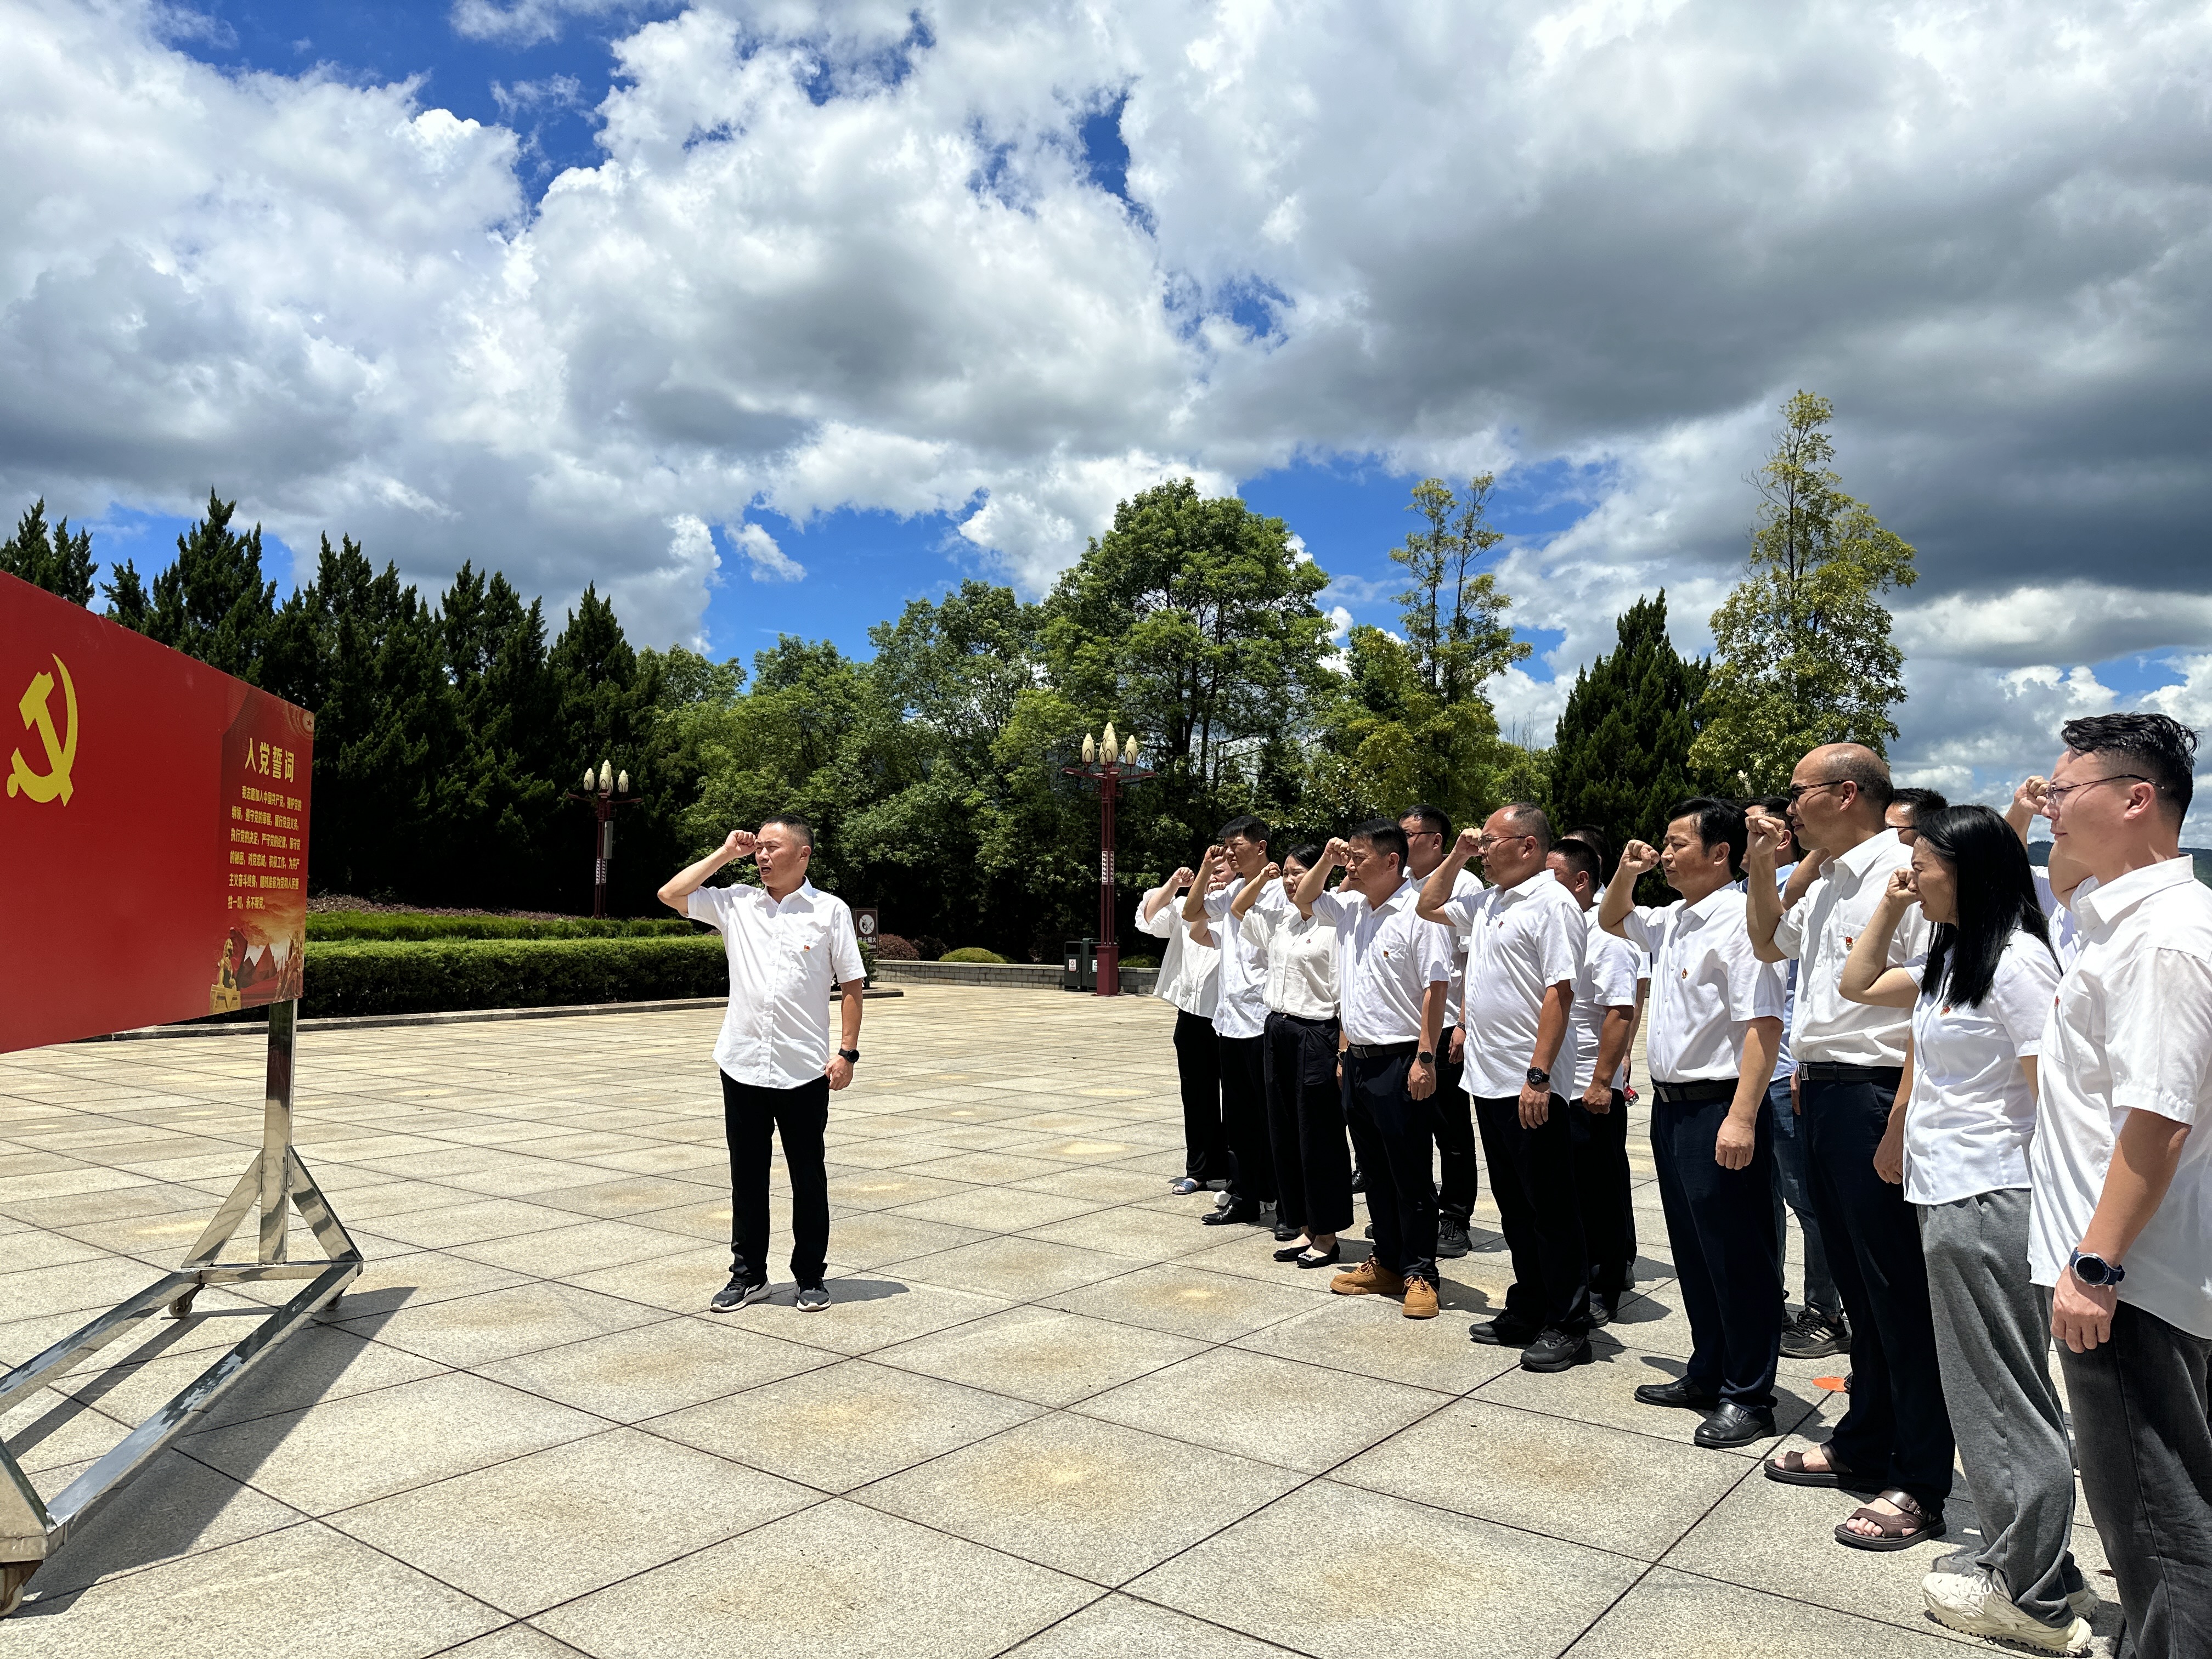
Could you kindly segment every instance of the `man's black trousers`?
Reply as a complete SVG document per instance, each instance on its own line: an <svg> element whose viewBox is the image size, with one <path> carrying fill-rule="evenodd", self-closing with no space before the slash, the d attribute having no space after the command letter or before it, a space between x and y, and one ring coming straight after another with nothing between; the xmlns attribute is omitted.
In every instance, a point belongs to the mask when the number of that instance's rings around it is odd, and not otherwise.
<svg viewBox="0 0 2212 1659"><path fill-rule="evenodd" d="M1518 1097L1475 1097L1473 1105L1515 1274L1503 1315L1508 1324L1535 1331L1551 1328L1579 1338L1589 1330L1589 1261L1577 1194L1571 1131L1565 1100L1555 1093L1545 1124L1528 1129L1521 1123Z"/></svg>
<svg viewBox="0 0 2212 1659"><path fill-rule="evenodd" d="M1900 1079L1896 1069L1855 1078L1824 1076L1825 1066L1801 1061L1799 1077L1814 1200L1822 1238L1852 1332L1850 1405L1829 1437L1836 1458L1874 1487L1900 1487L1930 1509L1942 1506L1952 1488L1954 1446L1941 1377L1917 1218L1899 1187L1881 1180L1872 1165Z"/></svg>
<svg viewBox="0 0 2212 1659"><path fill-rule="evenodd" d="M1336 1019L1312 1020L1273 1012L1267 1019L1264 1051L1270 1134L1278 1184L1278 1224L1319 1233L1340 1233L1352 1220L1350 1159L1340 1089L1336 1074L1339 1027Z"/></svg>
<svg viewBox="0 0 2212 1659"><path fill-rule="evenodd" d="M1464 1066L1464 1048L1457 1060L1450 1057L1453 1027L1447 1026L1441 1034L1436 1060L1437 1085L1434 1101L1436 1109L1434 1137L1437 1155L1437 1209L1441 1217L1467 1226L1479 1193L1479 1165L1471 1100L1462 1086Z"/></svg>
<svg viewBox="0 0 2212 1659"><path fill-rule="evenodd" d="M780 1135L792 1190L793 1246L789 1265L795 1281L801 1288L822 1283L830 1225L823 1146L830 1089L826 1076L787 1090L741 1084L721 1073L733 1203L732 1273L748 1284L765 1282L769 1236L769 1194L772 1133Z"/></svg>
<svg viewBox="0 0 2212 1659"><path fill-rule="evenodd" d="M1221 1077L1224 1133L1231 1159L1229 1193L1237 1204L1273 1203L1277 1199L1277 1182L1268 1129L1263 1036L1235 1038L1216 1034Z"/></svg>
<svg viewBox="0 0 2212 1659"><path fill-rule="evenodd" d="M1772 1219L1772 1125L1768 1103L1761 1099L1752 1159L1741 1170L1724 1170L1715 1158L1718 1133L1729 1112L1730 1098L1672 1103L1657 1097L1668 1086L1654 1083L1651 1139L1660 1193L1693 1349L1686 1376L1692 1386L1751 1411L1772 1410L1784 1312L1781 1257Z"/></svg>
<svg viewBox="0 0 2212 1659"><path fill-rule="evenodd" d="M1568 1108L1577 1192L1590 1264L1591 1293L1608 1298L1617 1297L1626 1286L1636 1253L1631 1171L1627 1153L1627 1115L1625 1093L1614 1089L1608 1113L1593 1113L1577 1097Z"/></svg>
<svg viewBox="0 0 2212 1659"><path fill-rule="evenodd" d="M1416 1046L1407 1043L1401 1053L1344 1056L1344 1115L1363 1173L1374 1234L1373 1257L1383 1268L1437 1284L1437 1207L1431 1163L1438 1098L1413 1101L1407 1091L1407 1079Z"/></svg>
<svg viewBox="0 0 2212 1659"><path fill-rule="evenodd" d="M1202 1185L1230 1178L1230 1160L1224 1133L1221 1066L1218 1040L1208 1018L1178 1010L1174 1037L1183 1114L1187 1176Z"/></svg>

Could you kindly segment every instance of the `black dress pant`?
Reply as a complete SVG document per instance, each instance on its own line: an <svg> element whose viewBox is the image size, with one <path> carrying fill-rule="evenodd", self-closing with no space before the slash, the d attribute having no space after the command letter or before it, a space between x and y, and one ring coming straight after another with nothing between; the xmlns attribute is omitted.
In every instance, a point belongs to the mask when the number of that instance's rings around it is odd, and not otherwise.
<svg viewBox="0 0 2212 1659"><path fill-rule="evenodd" d="M830 1089L826 1076L787 1090L740 1084L724 1073L721 1076L732 1190L732 1274L751 1285L766 1281L769 1233L769 1193L772 1134L780 1135L792 1188L793 1243L789 1268L801 1288L822 1283L830 1225L823 1145Z"/></svg>
<svg viewBox="0 0 2212 1659"><path fill-rule="evenodd" d="M1522 1127L1517 1097L1474 1098L1474 1109L1515 1274L1502 1316L1509 1325L1583 1335L1589 1329L1589 1259L1577 1195L1571 1129L1564 1098L1553 1094L1546 1123L1532 1129Z"/></svg>
<svg viewBox="0 0 2212 1659"><path fill-rule="evenodd" d="M1216 1040L1220 1067L1224 1134L1230 1155L1229 1192L1234 1203L1252 1204L1274 1202L1277 1195L1273 1150L1268 1132L1263 1036L1237 1039L1217 1034Z"/></svg>
<svg viewBox="0 0 2212 1659"><path fill-rule="evenodd" d="M1839 1462L1875 1486L1901 1488L1930 1509L1942 1506L1952 1487L1954 1445L1942 1383L1917 1218L1899 1187L1880 1178L1872 1160L1885 1129L1899 1076L1891 1070L1879 1081L1818 1079L1814 1064L1800 1062L1800 1089L1814 1206L1827 1257L1852 1331L1850 1405L1829 1437Z"/></svg>
<svg viewBox="0 0 2212 1659"><path fill-rule="evenodd" d="M1439 1175L1437 1207L1440 1217L1467 1226L1479 1194L1479 1170L1472 1102L1462 1086L1464 1066L1464 1048L1459 1060L1450 1058L1450 1036L1455 1027L1445 1027L1437 1054L1436 1127L1434 1133Z"/></svg>
<svg viewBox="0 0 2212 1659"><path fill-rule="evenodd" d="M1760 1101L1753 1158L1742 1170L1729 1170L1716 1161L1717 1138L1729 1110L1729 1099L1669 1103L1654 1098L1650 1134L1662 1200L1693 1347L1686 1377L1692 1386L1750 1411L1772 1410L1784 1312L1781 1257L1772 1220L1772 1125L1768 1103Z"/></svg>
<svg viewBox="0 0 2212 1659"><path fill-rule="evenodd" d="M1374 1231L1374 1259L1382 1267L1407 1277L1419 1276L1436 1285L1437 1199L1431 1172L1437 1099L1413 1100L1407 1091L1407 1077L1414 1054L1410 1046L1405 1053L1361 1057L1347 1052L1344 1057L1344 1116L1366 1182L1366 1194Z"/></svg>
<svg viewBox="0 0 2212 1659"><path fill-rule="evenodd" d="M1591 1294L1616 1298L1626 1286L1636 1251L1627 1142L1627 1115L1625 1093L1614 1089L1609 1113L1591 1113L1577 1097L1568 1108L1577 1194L1589 1261Z"/></svg>
<svg viewBox="0 0 2212 1659"><path fill-rule="evenodd" d="M1270 1138L1278 1187L1278 1224L1319 1233L1336 1233L1348 1227L1352 1219L1349 1148L1336 1070L1339 1028L1336 1019L1313 1020L1272 1012L1266 1028L1264 1054Z"/></svg>
<svg viewBox="0 0 2212 1659"><path fill-rule="evenodd" d="M1224 1130L1219 1042L1208 1018L1178 1010L1174 1038L1183 1115L1187 1176L1202 1185L1229 1178L1230 1163Z"/></svg>

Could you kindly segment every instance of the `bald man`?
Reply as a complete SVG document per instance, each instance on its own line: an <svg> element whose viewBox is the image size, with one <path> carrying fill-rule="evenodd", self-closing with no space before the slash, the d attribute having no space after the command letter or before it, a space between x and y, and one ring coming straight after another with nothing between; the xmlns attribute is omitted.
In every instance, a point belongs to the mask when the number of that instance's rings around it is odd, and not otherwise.
<svg viewBox="0 0 2212 1659"><path fill-rule="evenodd" d="M1769 1459L1768 1477L1788 1484L1862 1488L1881 1493L1836 1528L1838 1542L1861 1548L1899 1548L1899 1539L1942 1535L1954 1444L1943 1397L1917 1219L1901 1189L1876 1174L1874 1159L1898 1096L1909 1040L1911 1012L1846 1001L1839 990L1843 964L1896 869L1910 867L1911 852L1884 819L1894 795L1886 763L1865 746L1833 744L1813 750L1794 769L1784 822L1753 808L1747 859L1747 926L1754 952L1765 962L1798 961L1799 975L1789 1042L1797 1066L1814 1201L1830 1266L1851 1324L1850 1407L1823 1446ZM1776 878L1775 856L1791 832L1820 873L1785 913ZM1899 967L1926 953L1931 929L1917 906L1893 938L1887 962Z"/></svg>

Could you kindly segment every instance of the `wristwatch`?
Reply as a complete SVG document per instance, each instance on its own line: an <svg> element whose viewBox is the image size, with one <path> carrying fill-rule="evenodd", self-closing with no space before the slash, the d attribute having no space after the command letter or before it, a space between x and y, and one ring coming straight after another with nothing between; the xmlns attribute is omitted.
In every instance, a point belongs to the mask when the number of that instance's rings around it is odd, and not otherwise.
<svg viewBox="0 0 2212 1659"><path fill-rule="evenodd" d="M2075 1274L2086 1284L2099 1287L2118 1285L2124 1278L2124 1267L2119 1263L2109 1261L2098 1255L2077 1249L2072 1252L2070 1265Z"/></svg>
<svg viewBox="0 0 2212 1659"><path fill-rule="evenodd" d="M856 1064L860 1057L860 1051L856 1049L840 1048L837 1052L838 1057L851 1064Z"/></svg>
<svg viewBox="0 0 2212 1659"><path fill-rule="evenodd" d="M1550 1072L1532 1066L1526 1071L1526 1080L1531 1086L1547 1087L1551 1080Z"/></svg>
<svg viewBox="0 0 2212 1659"><path fill-rule="evenodd" d="M1435 1055L1433 1051L1419 1051L1415 1057L1415 1063L1431 1065L1435 1064Z"/></svg>

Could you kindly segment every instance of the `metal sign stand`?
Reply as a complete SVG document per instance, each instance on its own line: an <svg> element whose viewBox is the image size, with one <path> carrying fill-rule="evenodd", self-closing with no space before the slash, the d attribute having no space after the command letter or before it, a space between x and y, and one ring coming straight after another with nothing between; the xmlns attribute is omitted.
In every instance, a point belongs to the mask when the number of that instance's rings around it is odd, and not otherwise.
<svg viewBox="0 0 2212 1659"><path fill-rule="evenodd" d="M306 1279L307 1285L49 1502L45 1502L0 1442L0 1618L19 1606L32 1575L93 1510L175 1439L283 1340L334 1303L362 1268L363 1258L290 1143L298 1003L295 1000L270 1006L263 1146L178 1269L0 1378L0 1410L122 1334L127 1328L166 1305L171 1317L184 1318L205 1285ZM288 1258L288 1218L294 1208L311 1229L328 1261L293 1263ZM226 1262L216 1259L250 1212L258 1210L258 1260Z"/></svg>

